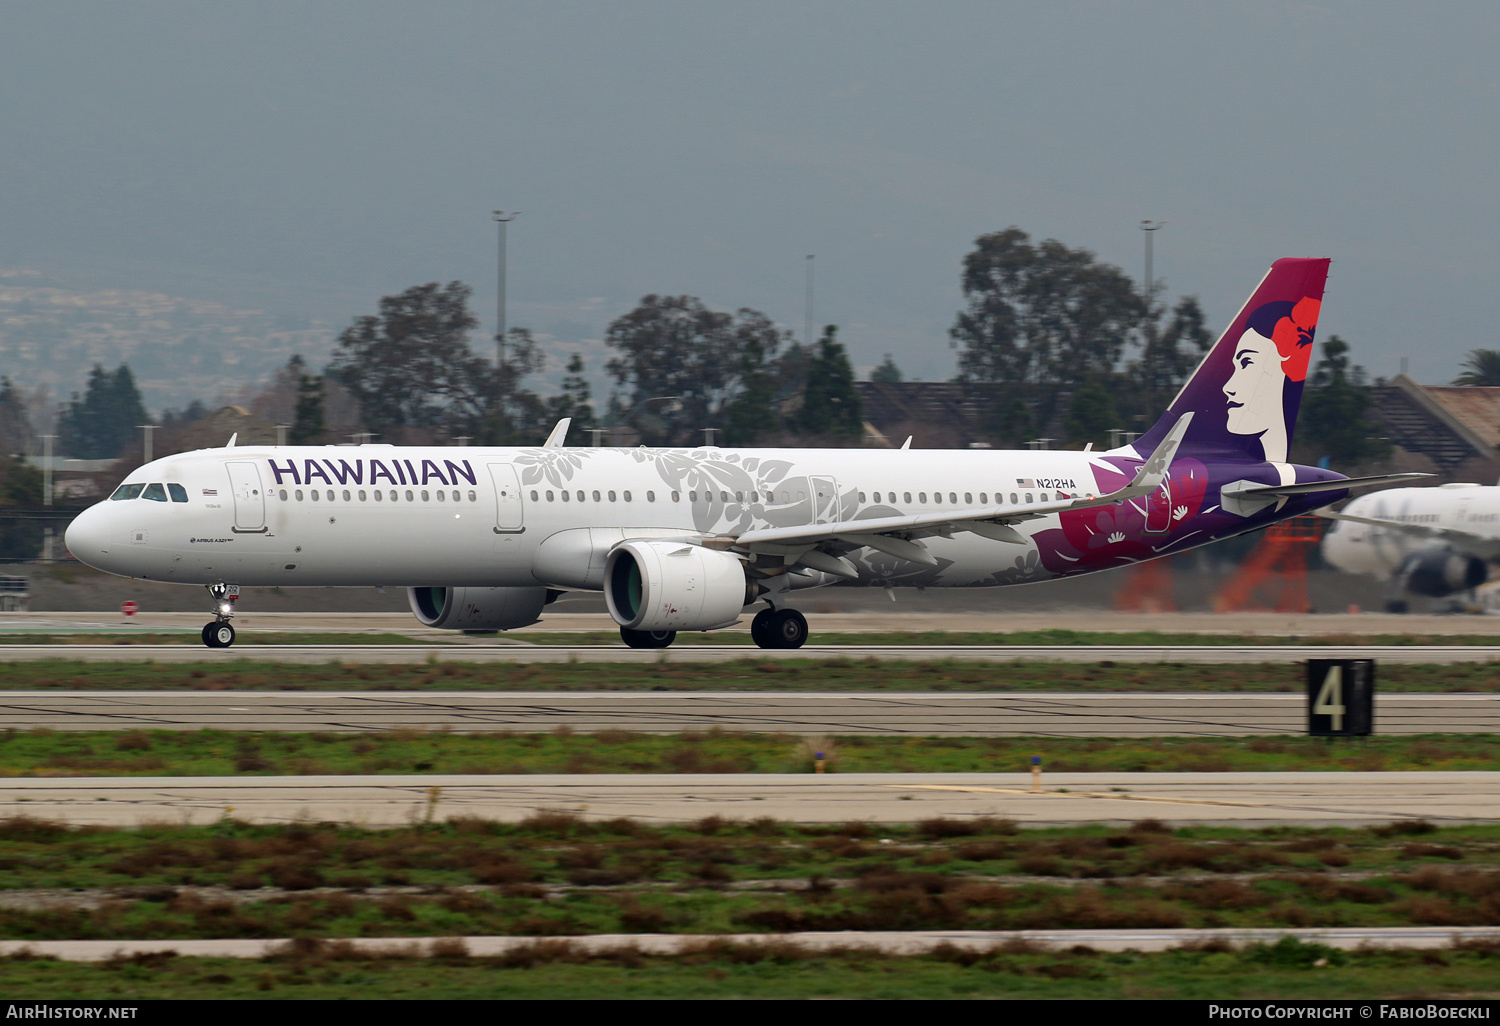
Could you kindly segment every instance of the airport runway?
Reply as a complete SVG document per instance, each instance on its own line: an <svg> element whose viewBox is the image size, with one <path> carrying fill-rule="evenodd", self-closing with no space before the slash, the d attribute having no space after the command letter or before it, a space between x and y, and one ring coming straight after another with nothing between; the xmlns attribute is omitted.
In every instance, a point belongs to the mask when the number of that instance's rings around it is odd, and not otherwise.
<svg viewBox="0 0 1500 1026"><path fill-rule="evenodd" d="M312 821L383 827L469 816L502 821L519 821L541 810L565 810L593 819L630 818L652 823L692 822L710 815L743 820L765 817L796 822L908 822L937 817L1001 817L1029 826L1093 823L1123 824L1151 818L1178 824L1360 826L1411 818L1447 825L1500 820L1500 772L1331 772L1327 773L1159 773L1047 774L1043 793L1031 793L1029 775L1017 773L978 774L377 776L182 778L10 778L0 781L0 817L24 815L82 825L134 826L151 822L206 824L227 817L257 823Z"/></svg>
<svg viewBox="0 0 1500 1026"><path fill-rule="evenodd" d="M622 646L472 645L458 643L441 645L242 645L222 651L191 644L169 645L108 644L104 645L0 645L0 662L61 659L91 662L135 662L228 664L243 661L309 664L325 663L410 665L437 662L525 664L538 663L593 663L602 664L715 663L746 660L820 660L1012 662L1245 664L1297 662L1311 658L1372 658L1386 663L1413 664L1487 663L1500 661L1500 647L1483 646L1231 645L1181 646L1014 646L808 645L798 650L764 650L742 645L682 645L660 650L635 650Z"/></svg>
<svg viewBox="0 0 1500 1026"><path fill-rule="evenodd" d="M1457 615L1236 612L1231 614L1196 612L1142 613L1092 609L1027 612L1012 610L922 610L909 603L896 603L884 608L837 614L804 608L814 642L822 633L949 632L1009 633L1052 630L1113 633L1158 632L1280 637L1500 635L1500 616ZM592 631L614 634L619 627L605 612L554 612L551 606L540 623L497 635L465 638L452 632L423 628L410 613L300 612L263 612L248 604L236 614L235 625L248 632L307 633L397 633L427 640L462 640L478 644L527 644L532 635ZM0 634L171 633L196 634L207 618L206 612L141 612L130 618L115 612L56 612L0 612ZM723 633L748 635L748 618ZM558 603L565 606L578 596L574 592Z"/></svg>
<svg viewBox="0 0 1500 1026"><path fill-rule="evenodd" d="M367 732L407 728L438 729L460 732L548 732L563 726L582 733L610 729L659 734L712 729L766 733L1072 737L1235 736L1305 733L1306 696L1299 693L1172 693L726 692L476 692L472 691L342 692L210 691L0 692L0 720L13 729L45 728L65 731L138 729ZM1382 735L1500 731L1500 694L1404 694L1376 696L1376 731Z"/></svg>

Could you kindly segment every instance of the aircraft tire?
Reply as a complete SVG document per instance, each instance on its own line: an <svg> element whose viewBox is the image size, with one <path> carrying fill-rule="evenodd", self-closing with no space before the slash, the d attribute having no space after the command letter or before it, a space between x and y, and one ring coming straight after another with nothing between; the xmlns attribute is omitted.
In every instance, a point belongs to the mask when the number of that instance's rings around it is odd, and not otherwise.
<svg viewBox="0 0 1500 1026"><path fill-rule="evenodd" d="M771 643L765 647L784 649L796 649L802 647L808 637L809 632L807 622L803 614L794 609L781 609L772 614L766 624L766 635Z"/></svg>
<svg viewBox="0 0 1500 1026"><path fill-rule="evenodd" d="M751 623L750 630L753 642L760 648L765 649L775 647L771 638L768 625L771 618L774 614L774 610L767 608L756 613Z"/></svg>
<svg viewBox="0 0 1500 1026"><path fill-rule="evenodd" d="M234 642L236 633L233 626L226 622L221 623L212 623L205 626L204 631L204 639L209 648L229 648Z"/></svg>
<svg viewBox="0 0 1500 1026"><path fill-rule="evenodd" d="M209 623L204 625L200 633L202 643L207 647L216 647L214 642L211 637L210 632L217 625L214 623Z"/></svg>
<svg viewBox="0 0 1500 1026"><path fill-rule="evenodd" d="M676 631L648 631L636 630L622 627L620 631L622 639L628 647L642 649L656 649L665 648L671 645L675 639Z"/></svg>

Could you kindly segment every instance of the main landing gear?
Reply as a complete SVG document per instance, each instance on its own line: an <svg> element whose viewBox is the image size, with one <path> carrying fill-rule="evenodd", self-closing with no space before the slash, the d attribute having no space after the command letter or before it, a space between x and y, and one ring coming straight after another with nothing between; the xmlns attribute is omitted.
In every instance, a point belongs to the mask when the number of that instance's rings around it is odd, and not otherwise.
<svg viewBox="0 0 1500 1026"><path fill-rule="evenodd" d="M808 625L804 616L798 610L786 608L776 609L767 608L757 613L751 622L751 635L756 645L763 649L796 649L802 647L808 637ZM641 649L661 649L670 646L676 638L676 631L646 631L621 627L620 634L627 647ZM209 643L205 632L205 642Z"/></svg>
<svg viewBox="0 0 1500 1026"><path fill-rule="evenodd" d="M751 636L758 647L765 649L796 649L802 647L808 637L808 625L804 616L798 610L787 608L775 609L767 608L757 613L751 622Z"/></svg>
<svg viewBox="0 0 1500 1026"><path fill-rule="evenodd" d="M236 632L230 621L233 615L234 603L238 596L238 587L219 583L207 586L214 603L214 620L203 627L201 634L203 643L209 648L228 648L234 643Z"/></svg>
<svg viewBox="0 0 1500 1026"><path fill-rule="evenodd" d="M620 633L623 641L631 648L644 649L658 649L665 648L671 645L675 639L676 631L652 631L638 630L622 627Z"/></svg>

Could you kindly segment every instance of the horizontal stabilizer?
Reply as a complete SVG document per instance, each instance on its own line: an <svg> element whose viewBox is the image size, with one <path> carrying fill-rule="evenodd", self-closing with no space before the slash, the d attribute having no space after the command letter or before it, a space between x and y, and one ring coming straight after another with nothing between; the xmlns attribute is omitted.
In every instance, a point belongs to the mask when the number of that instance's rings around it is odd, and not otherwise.
<svg viewBox="0 0 1500 1026"><path fill-rule="evenodd" d="M1391 484L1397 484L1434 476L1426 473L1403 473L1355 478L1347 478L1299 483L1244 487L1235 489L1226 488L1223 494L1240 497L1292 495L1345 490Z"/></svg>

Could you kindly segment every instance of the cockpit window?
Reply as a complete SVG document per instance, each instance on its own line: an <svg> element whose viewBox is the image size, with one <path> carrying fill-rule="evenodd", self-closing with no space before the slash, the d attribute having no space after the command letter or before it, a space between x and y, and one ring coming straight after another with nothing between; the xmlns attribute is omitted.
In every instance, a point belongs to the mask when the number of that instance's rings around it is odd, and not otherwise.
<svg viewBox="0 0 1500 1026"><path fill-rule="evenodd" d="M173 502L185 503L188 502L188 496L186 490L181 484L175 483L170 483L166 486Z"/></svg>
<svg viewBox="0 0 1500 1026"><path fill-rule="evenodd" d="M154 501L164 502L168 501L165 490L162 484L158 483L152 483L147 485L141 495L142 498Z"/></svg>
<svg viewBox="0 0 1500 1026"><path fill-rule="evenodd" d="M137 483L135 484L122 484L111 497L112 500L121 500L134 499L140 496L145 485Z"/></svg>

